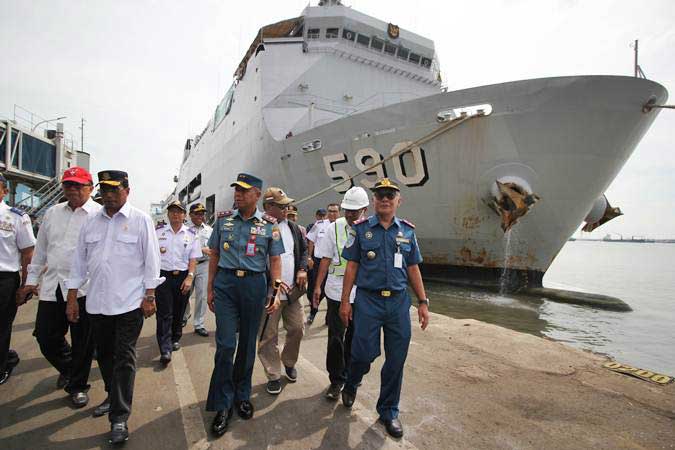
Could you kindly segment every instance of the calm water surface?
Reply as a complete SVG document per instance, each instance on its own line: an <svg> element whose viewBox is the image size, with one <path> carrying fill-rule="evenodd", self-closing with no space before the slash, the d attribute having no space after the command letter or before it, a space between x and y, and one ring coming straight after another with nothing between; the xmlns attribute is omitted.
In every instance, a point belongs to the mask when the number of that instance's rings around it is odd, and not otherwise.
<svg viewBox="0 0 675 450"><path fill-rule="evenodd" d="M542 299L504 295L435 283L425 282L432 301L432 311L456 318L472 318L520 331L551 338L573 346L608 355L621 362L675 376L675 244L645 244L573 241L566 244L545 276L543 286L608 295L620 298L633 308L632 312L611 312L579 306L561 304Z"/></svg>

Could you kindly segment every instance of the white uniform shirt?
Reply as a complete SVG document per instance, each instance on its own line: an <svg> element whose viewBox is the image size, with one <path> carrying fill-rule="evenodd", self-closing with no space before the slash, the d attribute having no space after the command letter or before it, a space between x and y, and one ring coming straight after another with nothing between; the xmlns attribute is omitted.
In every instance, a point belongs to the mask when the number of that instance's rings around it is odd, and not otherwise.
<svg viewBox="0 0 675 450"><path fill-rule="evenodd" d="M341 255L342 249L338 249L334 227L336 223L331 223L330 227L326 228L326 232L324 237L315 248L315 254L320 258L331 258L331 264L339 265L341 260ZM325 286L325 293L328 298L335 301L341 301L343 281L344 277L335 275L328 273ZM350 295L350 303L354 302L356 291L356 286L353 286Z"/></svg>
<svg viewBox="0 0 675 450"><path fill-rule="evenodd" d="M205 223L202 223L202 225L198 227L193 224L190 228L195 231L198 237L200 244L200 248L208 247L208 242L212 233L213 229L212 227ZM208 255L203 254L198 258L198 262L208 260Z"/></svg>
<svg viewBox="0 0 675 450"><path fill-rule="evenodd" d="M0 201L0 272L17 272L21 269L20 250L34 246L36 241L33 232L30 217L26 214L15 213L4 201Z"/></svg>
<svg viewBox="0 0 675 450"><path fill-rule="evenodd" d="M160 266L160 258L159 247L152 221L149 215L125 202L121 209L110 218L104 208L90 217L81 229L69 277L65 282L67 289L78 289L89 279L89 285L86 309L89 314L119 315L139 308L145 294L145 289L153 289L163 282L164 278L159 276Z"/></svg>
<svg viewBox="0 0 675 450"><path fill-rule="evenodd" d="M59 285L65 300L67 292L64 281L68 278L72 262L72 257L77 245L80 229L90 216L94 215L103 207L89 198L85 204L73 211L66 202L55 205L49 209L45 214L38 234L36 247L28 271L26 285L37 285L42 272L46 268L43 278L40 284L39 299L43 301L56 301L56 290ZM78 291L78 297L86 296L88 284L84 283Z"/></svg>
<svg viewBox="0 0 675 450"><path fill-rule="evenodd" d="M327 219L318 220L307 234L307 239L314 243L314 252L313 256L318 258L317 250L317 246L319 242L325 234L326 227L330 226L331 222Z"/></svg>
<svg viewBox="0 0 675 450"><path fill-rule="evenodd" d="M295 263L294 252L294 241L292 232L288 224L287 219L278 223L279 229L284 246L285 252L280 255L281 259L281 280L291 288L294 284ZM287 300L287 295L282 292L280 294L280 299Z"/></svg>
<svg viewBox="0 0 675 450"><path fill-rule="evenodd" d="M161 262L160 266L161 270L168 271L183 271L188 270L189 260L193 258L198 258L202 256L202 252L199 238L194 231L189 229L186 225L182 225L176 234L169 223L156 229L156 233L159 244Z"/></svg>

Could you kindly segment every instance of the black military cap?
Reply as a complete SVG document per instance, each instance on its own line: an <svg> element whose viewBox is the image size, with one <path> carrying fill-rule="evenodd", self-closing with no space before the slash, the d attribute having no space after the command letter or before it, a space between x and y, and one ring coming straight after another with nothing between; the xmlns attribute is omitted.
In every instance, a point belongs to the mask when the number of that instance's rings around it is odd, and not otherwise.
<svg viewBox="0 0 675 450"><path fill-rule="evenodd" d="M386 178L381 178L377 180L371 191L375 191L379 189L387 188L389 189L393 189L400 192L400 188L395 184L388 178L384 177Z"/></svg>
<svg viewBox="0 0 675 450"><path fill-rule="evenodd" d="M176 208L178 208L184 212L187 212L185 207L179 200L175 200L167 205L167 210L168 210L173 207Z"/></svg>
<svg viewBox="0 0 675 450"><path fill-rule="evenodd" d="M250 189L253 187L255 187L262 190L263 181L259 178L253 175L245 173L241 173L237 175L237 180L230 185L232 187L239 186L245 189Z"/></svg>
<svg viewBox="0 0 675 450"><path fill-rule="evenodd" d="M116 170L105 170L98 173L99 184L103 184L116 187L121 186L125 188L129 186L128 180L128 176L127 172Z"/></svg>
<svg viewBox="0 0 675 450"><path fill-rule="evenodd" d="M195 203L190 206L190 213L197 212L205 212L206 210L205 206L201 203Z"/></svg>

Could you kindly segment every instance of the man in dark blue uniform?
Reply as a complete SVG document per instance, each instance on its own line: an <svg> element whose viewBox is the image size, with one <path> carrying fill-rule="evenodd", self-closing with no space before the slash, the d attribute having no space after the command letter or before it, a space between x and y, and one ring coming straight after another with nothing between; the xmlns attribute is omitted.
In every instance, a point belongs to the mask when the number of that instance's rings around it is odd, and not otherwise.
<svg viewBox="0 0 675 450"><path fill-rule="evenodd" d="M357 389L364 375L369 371L370 365L380 354L380 329L384 331L385 362L381 372L381 388L377 406L378 417L392 437L400 438L403 434L403 428L398 418L400 394L404 366L411 336L411 324L409 312L411 301L406 289L410 285L419 301L418 311L419 321L423 330L427 327L429 319L428 304L419 267L422 260L412 223L396 217L396 211L401 202L400 189L386 177L377 181L373 188L375 215L355 222L342 254L348 262L344 277L340 310L341 318L346 327L352 317L352 307L349 301L349 294L355 282L357 287L354 305L351 363L342 395L343 404L349 408L354 404Z"/></svg>
<svg viewBox="0 0 675 450"><path fill-rule="evenodd" d="M269 268L272 281L281 278L281 255L285 251L275 219L259 211L256 206L261 194L262 180L252 175L240 173L233 184L236 209L218 213L217 219L209 241L209 247L212 251L209 261L208 292L207 301L209 308L216 316L216 344L215 365L211 379L206 407L206 411L217 411L212 423L212 432L219 437L225 433L234 408L245 421L253 416L254 408L250 401L252 372L255 359L257 333L267 297L268 285L266 274L269 258ZM277 295L266 310L270 314L279 307L280 301ZM237 325L239 325L239 346L236 337ZM235 348L237 352L233 363Z"/></svg>

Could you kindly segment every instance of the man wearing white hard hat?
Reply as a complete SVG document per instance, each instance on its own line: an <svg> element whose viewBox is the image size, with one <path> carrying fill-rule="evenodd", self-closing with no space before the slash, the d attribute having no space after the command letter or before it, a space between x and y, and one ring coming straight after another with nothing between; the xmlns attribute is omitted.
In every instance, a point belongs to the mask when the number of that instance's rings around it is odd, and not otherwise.
<svg viewBox="0 0 675 450"><path fill-rule="evenodd" d="M369 204L368 195L362 187L352 187L345 194L340 206L344 211L344 217L337 218L326 230L325 237L318 241L316 252L321 261L318 271L313 298L314 303L318 304L321 294L321 286L326 274L325 295L328 300L327 309L328 336L326 366L329 373L330 385L325 395L329 400L338 400L346 379L347 369L349 365L352 328L351 323L346 328L339 316L340 301L342 294L343 278L348 261L341 257L342 251L350 236L352 224L363 216ZM356 287L353 287L350 296L350 302L354 301Z"/></svg>

